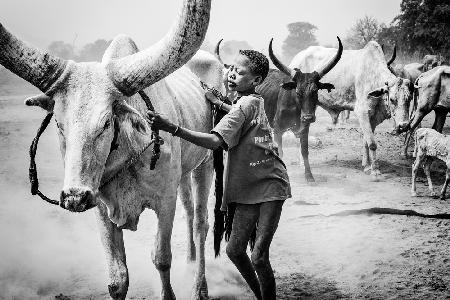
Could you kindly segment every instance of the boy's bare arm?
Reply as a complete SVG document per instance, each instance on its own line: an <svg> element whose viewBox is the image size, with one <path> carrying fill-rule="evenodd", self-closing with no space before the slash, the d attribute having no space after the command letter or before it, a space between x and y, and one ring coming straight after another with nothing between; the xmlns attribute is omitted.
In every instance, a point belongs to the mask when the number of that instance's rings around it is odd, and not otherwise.
<svg viewBox="0 0 450 300"><path fill-rule="evenodd" d="M224 145L224 141L218 134L210 133L206 133L193 131L182 127L177 127L178 129L174 134L174 136L177 136L194 144L202 147L214 150Z"/></svg>
<svg viewBox="0 0 450 300"><path fill-rule="evenodd" d="M218 134L214 134L195 131L180 127L174 124L169 120L165 117L157 113L149 111L147 113L150 125L151 125L152 129L157 129L165 131L170 133L175 136L179 137L199 146L210 149L214 150L220 147L225 145L224 141Z"/></svg>

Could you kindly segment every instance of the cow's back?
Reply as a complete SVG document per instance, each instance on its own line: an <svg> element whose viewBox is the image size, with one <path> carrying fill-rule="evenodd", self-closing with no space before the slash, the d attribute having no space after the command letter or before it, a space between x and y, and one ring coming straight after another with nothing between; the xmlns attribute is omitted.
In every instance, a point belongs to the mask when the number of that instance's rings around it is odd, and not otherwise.
<svg viewBox="0 0 450 300"><path fill-rule="evenodd" d="M344 50L340 59L336 66L321 79L321 82L325 82L332 83L336 88L329 93L322 90L319 91L319 103L327 107L332 108L336 106L341 107L347 107L344 109L353 109L355 94L354 96L355 77L358 72L358 63L360 60L361 52L354 50ZM324 66L328 62L336 55L338 49L318 46L312 46L297 54L293 59L290 65L291 68L298 68L303 72L313 72Z"/></svg>
<svg viewBox="0 0 450 300"><path fill-rule="evenodd" d="M162 80L154 84L147 90L151 99L155 99L154 103L156 111L165 115L173 122L179 126L195 131L208 132L212 129L212 116L211 107L204 96L204 91L200 85L200 79L187 68L185 65ZM196 167L209 154L208 150L181 139L174 137L173 140L180 142L182 168L185 172L189 171Z"/></svg>
<svg viewBox="0 0 450 300"><path fill-rule="evenodd" d="M449 150L450 144L450 137L444 135L431 128L419 128L416 133L416 139L418 150L417 155L425 154L427 156L435 157L443 161L448 165L450 164Z"/></svg>
<svg viewBox="0 0 450 300"><path fill-rule="evenodd" d="M404 71L404 75L407 77L399 76L400 77L409 79L412 83L414 83L418 77L422 74L424 69L424 65L421 63L411 63L409 64L408 64L403 67Z"/></svg>
<svg viewBox="0 0 450 300"><path fill-rule="evenodd" d="M329 93L325 91L319 91L319 103L331 109L335 106L340 109L354 109L355 103L357 99L364 99L365 95L369 92L384 85L385 81L392 81L396 78L388 69L381 47L377 43L372 41L367 44L363 49L357 50L344 50L342 54L341 58L334 68L327 73L320 81L332 83L336 88ZM318 46L314 46L306 49L295 56L290 65L291 69L295 67L299 68L304 72L311 72L316 71L327 63L336 55L337 49Z"/></svg>

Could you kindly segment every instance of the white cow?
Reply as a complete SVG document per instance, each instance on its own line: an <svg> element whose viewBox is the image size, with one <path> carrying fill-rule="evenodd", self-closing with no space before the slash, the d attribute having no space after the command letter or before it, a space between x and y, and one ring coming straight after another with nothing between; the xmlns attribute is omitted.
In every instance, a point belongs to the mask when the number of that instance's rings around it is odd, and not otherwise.
<svg viewBox="0 0 450 300"><path fill-rule="evenodd" d="M178 188L189 218L188 259L192 261L196 259L197 269L192 295L193 300L207 297L205 273L204 245L208 229L206 205L212 176L212 166L209 151L161 131L161 135L165 142L161 147L161 156L154 170L149 169L151 150L140 153L144 146L149 144L151 138L149 125L143 117L147 108L136 92L143 90L148 94L157 112L163 113L181 126L198 131L209 132L212 126L210 106L206 102L199 80L188 68L182 67L200 47L209 23L210 0L185 0L179 20L167 35L159 42L146 50L139 52L133 41L125 36L116 37L106 51L101 63L77 63L60 59L25 44L10 33L0 23L0 64L31 83L44 92L48 96L29 99L26 104L39 106L53 111L59 129L60 147L64 162L64 183L59 204L70 211L81 212L97 205L98 223L108 262L110 279L109 292L112 299L125 299L129 281L122 233L123 229L136 230L140 214L146 208L154 209L158 218L157 232L152 259L160 274L162 287L161 299L175 299L170 280L171 254L171 235ZM118 149L112 151L111 146L115 131L117 135Z"/></svg>
<svg viewBox="0 0 450 300"><path fill-rule="evenodd" d="M393 115L396 125L397 131L406 126L409 118L408 111L411 95L409 89L409 80L397 77L389 71L384 55L379 44L371 40L362 50L344 50L339 63L329 72L324 76L323 80L333 83L335 87L330 93L319 91L318 104L330 113L333 119L337 119L339 112L343 110L352 110L359 121L363 134L363 156L362 163L365 172L370 172L376 179L380 174L376 154L377 144L374 137L374 131L376 126ZM331 59L336 54L337 49L314 46L306 49L295 56L290 64L290 68L298 68L305 72L311 72Z"/></svg>
<svg viewBox="0 0 450 300"><path fill-rule="evenodd" d="M443 201L445 199L447 186L450 182L450 137L442 134L433 129L427 128L421 128L416 131L415 140L415 147L416 159L412 166L412 177L411 196L417 196L416 189L416 180L418 169L422 165L427 178L430 194L433 198L437 195L433 188L430 169L432 161L436 158L441 160L447 165L445 182L440 192L440 197Z"/></svg>

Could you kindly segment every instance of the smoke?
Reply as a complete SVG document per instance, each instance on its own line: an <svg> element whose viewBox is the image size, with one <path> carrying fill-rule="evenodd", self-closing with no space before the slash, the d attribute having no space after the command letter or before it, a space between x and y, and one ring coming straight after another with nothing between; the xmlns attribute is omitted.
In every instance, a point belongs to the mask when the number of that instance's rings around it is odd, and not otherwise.
<svg viewBox="0 0 450 300"><path fill-rule="evenodd" d="M108 269L93 210L82 213L72 213L51 205L29 194L28 171L28 147L44 114L38 109L25 109L22 104L25 97L0 97L0 212L0 299L52 299L61 294L72 299L109 299L108 288ZM124 231L125 246L130 277L129 298L150 299L158 299L161 288L159 275L151 260L151 251L153 247L156 228L156 215L147 209L142 215L136 232ZM207 258L206 273L210 295L227 299L239 298L248 292L245 284L234 266L225 257L214 259L211 231L208 236L206 254ZM173 259L171 271L172 286L178 299L189 299L196 267L186 262L186 223L182 205L178 205L174 225L172 239L172 253ZM62 186L63 172L55 127L52 122L42 137L37 151L37 162L41 191L56 199ZM209 210L211 215L214 203L211 197ZM62 296L57 299L68 299Z"/></svg>

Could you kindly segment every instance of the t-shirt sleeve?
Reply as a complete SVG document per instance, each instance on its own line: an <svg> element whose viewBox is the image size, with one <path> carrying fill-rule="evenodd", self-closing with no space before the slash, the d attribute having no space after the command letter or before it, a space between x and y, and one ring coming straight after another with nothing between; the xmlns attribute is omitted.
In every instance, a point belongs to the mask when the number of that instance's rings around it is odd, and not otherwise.
<svg viewBox="0 0 450 300"><path fill-rule="evenodd" d="M243 124L244 124L246 117L244 113L239 105L232 107L230 112L223 117L219 122L212 130L211 132L215 133L221 136L226 145L225 150L229 150L238 144L241 136Z"/></svg>

